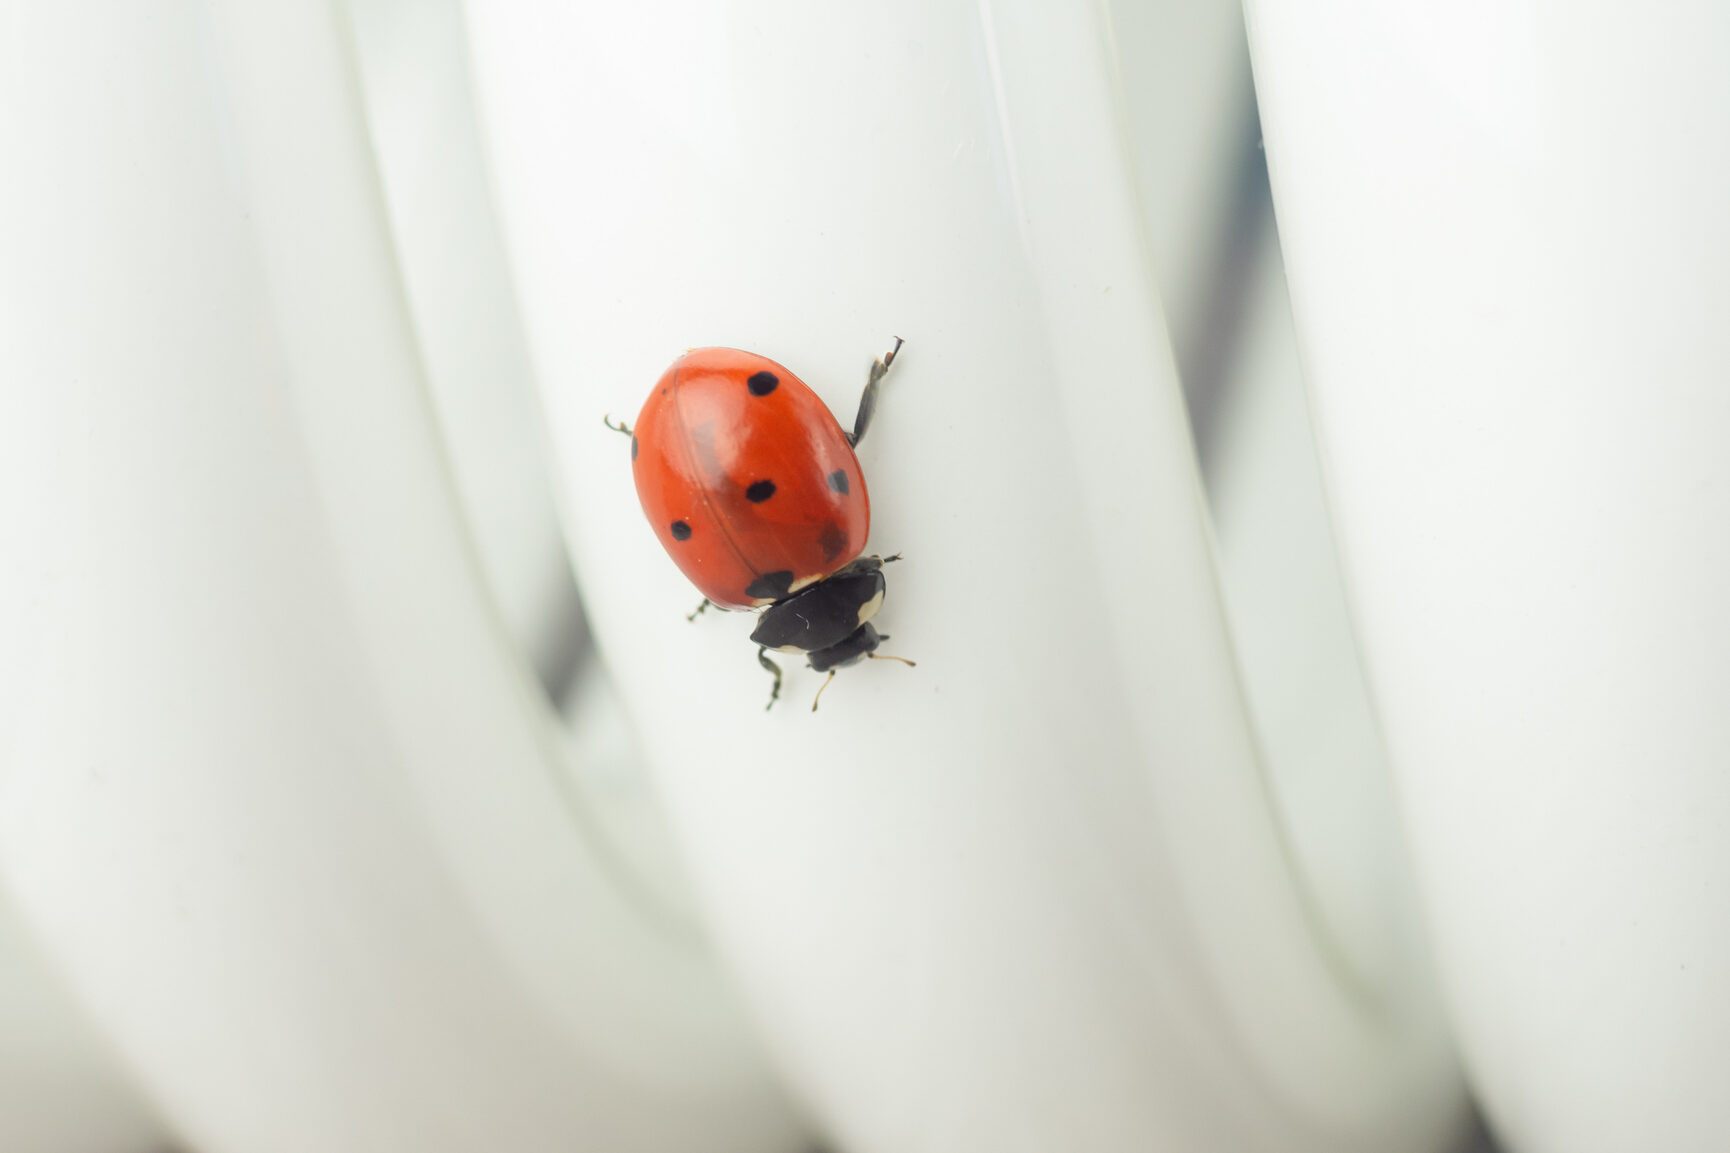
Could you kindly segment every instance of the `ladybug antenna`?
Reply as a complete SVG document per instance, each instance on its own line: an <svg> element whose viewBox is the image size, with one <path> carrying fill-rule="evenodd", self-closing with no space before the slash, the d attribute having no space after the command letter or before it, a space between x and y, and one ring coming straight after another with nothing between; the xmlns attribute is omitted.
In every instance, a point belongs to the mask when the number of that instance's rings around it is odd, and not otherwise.
<svg viewBox="0 0 1730 1153"><path fill-rule="evenodd" d="M633 435L633 428L621 421L616 422L607 414L603 414L603 422L606 427L613 431L629 436Z"/></svg>
<svg viewBox="0 0 1730 1153"><path fill-rule="evenodd" d="M878 652L867 653L868 659L877 660L886 660L899 662L909 667L917 667L916 661L906 658Z"/></svg>
<svg viewBox="0 0 1730 1153"><path fill-rule="evenodd" d="M830 670L828 675L823 684L819 689L813 700L811 711L816 713L822 695L833 681L835 677L835 670Z"/></svg>

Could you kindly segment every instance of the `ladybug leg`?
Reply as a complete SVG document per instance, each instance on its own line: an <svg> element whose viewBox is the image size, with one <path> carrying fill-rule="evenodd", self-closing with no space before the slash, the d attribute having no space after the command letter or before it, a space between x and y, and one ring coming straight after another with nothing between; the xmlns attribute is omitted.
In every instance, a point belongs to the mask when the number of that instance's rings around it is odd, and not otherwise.
<svg viewBox="0 0 1730 1153"><path fill-rule="evenodd" d="M875 360L870 370L867 383L861 397L852 433L848 437L850 444L856 447L863 438L871 422L875 410L880 383L893 363L904 342L901 338L895 336L895 344L887 353Z"/></svg>
<svg viewBox="0 0 1730 1153"><path fill-rule="evenodd" d="M782 683L782 671L778 665L766 655L766 646L759 646L758 659L759 664L773 676L774 680L770 698L765 707L765 711L769 711L778 698Z"/></svg>
<svg viewBox="0 0 1730 1153"><path fill-rule="evenodd" d="M711 606L713 602L705 597L701 602L686 618L688 622L693 622Z"/></svg>
<svg viewBox="0 0 1730 1153"><path fill-rule="evenodd" d="M615 422L607 415L603 415L603 421L604 425L611 430L627 436L633 435L633 428L621 421Z"/></svg>
<svg viewBox="0 0 1730 1153"><path fill-rule="evenodd" d="M814 698L811 709L812 713L817 712L821 697L834 679L836 674L835 670L831 669L827 677Z"/></svg>

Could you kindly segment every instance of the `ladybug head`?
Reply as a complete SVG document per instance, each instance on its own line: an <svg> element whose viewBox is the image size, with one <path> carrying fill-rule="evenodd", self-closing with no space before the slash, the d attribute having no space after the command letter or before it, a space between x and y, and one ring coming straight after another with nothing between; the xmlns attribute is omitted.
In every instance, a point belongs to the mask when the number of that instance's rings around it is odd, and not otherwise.
<svg viewBox="0 0 1730 1153"><path fill-rule="evenodd" d="M779 651L812 653L812 666L824 669L861 659L876 647L877 635L868 623L882 605L887 587L880 557L861 557L829 576L765 608L751 636L753 642ZM818 666L816 654L823 654L828 663ZM847 653L828 652L846 647Z"/></svg>

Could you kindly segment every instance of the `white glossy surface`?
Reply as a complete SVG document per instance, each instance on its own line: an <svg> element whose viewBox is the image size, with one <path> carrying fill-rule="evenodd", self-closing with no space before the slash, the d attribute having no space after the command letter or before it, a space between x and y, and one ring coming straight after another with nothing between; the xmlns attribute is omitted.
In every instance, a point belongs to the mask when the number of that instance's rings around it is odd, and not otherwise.
<svg viewBox="0 0 1730 1153"><path fill-rule="evenodd" d="M526 654L544 681L556 686L568 679L588 648L581 612L565 555L544 451L545 439L529 376L518 315L487 185L467 72L467 52L457 0L346 0L355 64L396 261L449 467L487 585L513 644Z"/></svg>
<svg viewBox="0 0 1730 1153"><path fill-rule="evenodd" d="M1429 958L1408 937L1389 933L1389 925L1408 925L1415 892L1376 716L1369 699L1342 590L1281 267L1271 241L1251 273L1238 390L1222 413L1209 497L1215 516L1221 582L1247 696L1272 788L1303 875L1313 881L1320 913L1351 964L1375 986L1396 978L1403 967Z"/></svg>
<svg viewBox="0 0 1730 1153"><path fill-rule="evenodd" d="M1730 323L1729 9L1717 3L1527 5L1252 1L1250 23L1276 200L1353 605L1415 844L1427 907L1472 1075L1504 1137L1521 1153L1611 1153L1637 1148L1699 1153L1730 1147L1723 1087L1730 1070L1730 839L1730 601Z"/></svg>
<svg viewBox="0 0 1730 1153"><path fill-rule="evenodd" d="M546 431L531 379L520 321L482 155L459 0L348 0L347 8L372 149L396 261L442 448L477 563L511 645L529 660L562 717L559 738L570 803L586 807L591 829L652 901L686 931L695 931L687 879L652 790L623 727L587 631L557 516Z"/></svg>
<svg viewBox="0 0 1730 1153"><path fill-rule="evenodd" d="M1433 1003L1407 960L1385 987L1348 993L1312 933L1269 812L1219 610L1189 442L1142 245L1100 8L1019 3L837 7L694 1L602 10L533 2L475 5L469 13L499 199L556 444L574 553L600 638L694 863L705 900L789 1077L848 1149L1435 1149L1453 1134L1459 1092ZM622 442L599 426L602 411L630 414L663 366L688 345L727 343L772 352L847 413L869 361L893 332L909 338L861 457L872 479L875 547L904 551L881 621L919 670L872 666L846 673L811 717L809 673L790 677L788 707L761 715L765 686L737 618L683 622L690 591L640 520Z"/></svg>
<svg viewBox="0 0 1730 1153"><path fill-rule="evenodd" d="M1373 987L1400 980L1402 970L1423 957L1412 938L1413 887L1395 812L1389 772L1346 610L1266 183L1242 13L1237 1L1131 2L1110 5L1118 84L1152 273L1157 281L1179 369L1198 376L1183 382L1203 476L1215 534L1218 579L1247 707L1285 836L1325 933L1338 944L1343 963Z"/></svg>
<svg viewBox="0 0 1730 1153"><path fill-rule="evenodd" d="M7 895L0 891L0 1148L21 1153L152 1153L169 1145L166 1132L121 1073L100 1037L69 997L20 924ZM4 741L5 725L0 720L0 741Z"/></svg>
<svg viewBox="0 0 1730 1153"><path fill-rule="evenodd" d="M342 29L329 9L284 3L232 8L74 4L14 9L1 115L10 176L0 188L0 303L8 384L0 396L0 492L9 547L1 602L7 732L0 772L0 866L51 954L154 1097L193 1145L208 1151L597 1149L775 1151L804 1143L703 950L649 911L564 802L543 704L488 606L439 451L389 248Z"/></svg>

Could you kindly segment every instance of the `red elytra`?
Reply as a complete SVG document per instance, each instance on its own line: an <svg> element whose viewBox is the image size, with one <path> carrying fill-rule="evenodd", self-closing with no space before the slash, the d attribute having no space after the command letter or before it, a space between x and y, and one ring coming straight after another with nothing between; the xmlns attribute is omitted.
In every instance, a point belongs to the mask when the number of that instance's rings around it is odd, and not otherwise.
<svg viewBox="0 0 1730 1153"><path fill-rule="evenodd" d="M765 357L732 348L702 348L682 355L660 378L636 420L632 445L633 471L641 506L668 554L708 600L725 608L752 608L771 604L839 570L862 553L869 533L870 511L865 480L848 436L820 398L789 369Z"/></svg>

